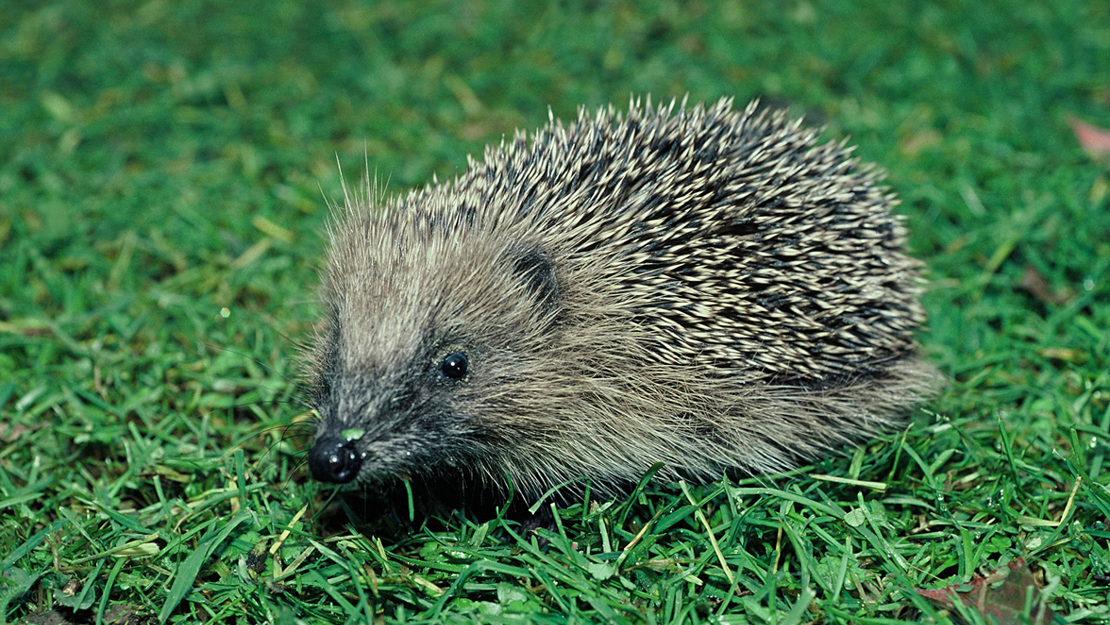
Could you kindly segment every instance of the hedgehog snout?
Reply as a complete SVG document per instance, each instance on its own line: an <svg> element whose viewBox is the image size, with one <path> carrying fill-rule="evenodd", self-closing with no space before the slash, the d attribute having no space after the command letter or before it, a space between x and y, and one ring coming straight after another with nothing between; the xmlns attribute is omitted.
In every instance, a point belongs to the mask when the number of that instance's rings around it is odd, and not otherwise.
<svg viewBox="0 0 1110 625"><path fill-rule="evenodd" d="M358 476L362 462L359 454L354 446L354 442L337 437L330 436L317 439L314 444L309 454L308 463L313 478L319 481L334 483L347 483L352 481Z"/></svg>

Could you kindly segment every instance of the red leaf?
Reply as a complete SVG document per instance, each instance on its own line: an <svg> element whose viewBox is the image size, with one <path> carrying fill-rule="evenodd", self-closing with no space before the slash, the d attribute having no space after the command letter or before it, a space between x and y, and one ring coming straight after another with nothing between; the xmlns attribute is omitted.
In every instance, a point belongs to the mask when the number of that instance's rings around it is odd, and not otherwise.
<svg viewBox="0 0 1110 625"><path fill-rule="evenodd" d="M1081 147L1090 158L1100 163L1110 161L1110 131L1086 123L1073 116L1068 121Z"/></svg>
<svg viewBox="0 0 1110 625"><path fill-rule="evenodd" d="M985 617L989 615L994 617L1000 625L1010 625L1023 622L1020 616L1024 614L1027 594L1032 587L1033 602L1030 612L1030 622L1036 625L1048 625L1055 620L1055 613L1039 600L1039 588L1032 572L1021 558L1004 567L1000 567L986 576L976 576L967 584L956 584L936 590L916 589L919 594L942 608L954 609L954 601L958 598L962 604L977 611Z"/></svg>

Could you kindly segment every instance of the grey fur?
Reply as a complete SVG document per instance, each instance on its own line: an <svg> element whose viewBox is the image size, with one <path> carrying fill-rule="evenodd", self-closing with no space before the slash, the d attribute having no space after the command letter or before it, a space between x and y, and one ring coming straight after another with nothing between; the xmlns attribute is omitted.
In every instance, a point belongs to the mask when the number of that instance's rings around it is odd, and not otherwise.
<svg viewBox="0 0 1110 625"><path fill-rule="evenodd" d="M818 132L753 104L738 113L727 99L708 107L634 102L625 116L609 108L567 126L555 120L528 140L522 133L494 148L455 179L374 205L364 198L349 202L331 233L332 244L322 291L325 319L308 359L319 441L343 441L355 470L341 479L369 481L401 475L468 476L502 488L508 474L517 492L533 498L550 487L584 475L602 492L617 491L661 460L660 478L710 480L729 470L755 474L784 469L894 425L941 383L938 373L917 356L913 334L921 323L919 263L904 255L904 228L889 210L896 201L869 165L860 165L843 143L818 143ZM438 371L442 359L463 352L471 364L465 378L454 382ZM321 451L312 467L335 460Z"/></svg>

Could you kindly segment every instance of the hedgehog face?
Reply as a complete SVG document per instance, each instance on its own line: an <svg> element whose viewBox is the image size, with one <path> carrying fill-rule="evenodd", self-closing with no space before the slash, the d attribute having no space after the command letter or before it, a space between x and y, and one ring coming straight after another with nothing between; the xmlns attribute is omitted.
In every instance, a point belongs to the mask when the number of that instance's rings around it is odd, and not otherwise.
<svg viewBox="0 0 1110 625"><path fill-rule="evenodd" d="M424 236L418 247L397 239L395 229L376 222L359 240L337 240L332 266L324 293L329 325L317 341L312 370L313 402L320 418L308 465L316 479L329 482L367 481L386 477L475 467L477 459L490 458L498 434L487 425L512 402L500 391L528 374L531 352L547 347L536 339L537 319L550 327L558 309L558 287L553 263L535 246L515 244L495 245ZM494 250L484 255L474 250Z"/></svg>

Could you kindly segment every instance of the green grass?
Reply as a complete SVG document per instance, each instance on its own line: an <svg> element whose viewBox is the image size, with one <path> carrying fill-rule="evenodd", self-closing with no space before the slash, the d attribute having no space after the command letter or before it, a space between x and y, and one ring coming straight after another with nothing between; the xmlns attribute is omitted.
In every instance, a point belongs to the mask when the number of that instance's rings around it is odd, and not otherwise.
<svg viewBox="0 0 1110 625"><path fill-rule="evenodd" d="M1042 577L1051 607L1068 622L1110 623L1110 470L1110 175L1080 152L1066 124L1069 114L1110 128L1110 12L1100 0L1045 2L560 2L529 9L499 0L453 3L244 1L240 3L7 1L0 15L0 619L11 623L39 611L79 608L75 617L106 623L130 611L175 622L393 622L891 623L956 619L918 597L913 588L940 588L1024 557ZM646 92L660 98L767 97L824 120L831 138L850 135L864 158L884 164L912 231L911 246L931 272L924 350L953 381L904 431L788 475L701 487L653 486L624 501L563 508L545 547L517 534L512 522L475 523L457 516L406 533L355 524L328 489L306 479L304 438L286 427L305 412L291 394L298 364L292 343L310 331L327 198L342 197L339 163L350 179L370 168L394 192L457 172L483 144L558 116ZM886 490L816 478L815 474L882 483Z"/></svg>

